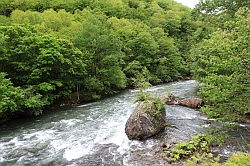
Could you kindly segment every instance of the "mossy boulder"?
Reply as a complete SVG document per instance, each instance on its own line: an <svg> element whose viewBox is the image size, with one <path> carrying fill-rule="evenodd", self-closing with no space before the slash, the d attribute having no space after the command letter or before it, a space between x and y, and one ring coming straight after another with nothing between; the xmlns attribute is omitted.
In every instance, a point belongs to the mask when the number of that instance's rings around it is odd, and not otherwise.
<svg viewBox="0 0 250 166"><path fill-rule="evenodd" d="M165 120L165 115L166 115L165 111L165 107L159 107L159 103L155 102L151 100L146 100L138 103L134 111L129 118L126 123L125 130L125 132L130 140L141 140L155 135L165 128L166 121Z"/></svg>

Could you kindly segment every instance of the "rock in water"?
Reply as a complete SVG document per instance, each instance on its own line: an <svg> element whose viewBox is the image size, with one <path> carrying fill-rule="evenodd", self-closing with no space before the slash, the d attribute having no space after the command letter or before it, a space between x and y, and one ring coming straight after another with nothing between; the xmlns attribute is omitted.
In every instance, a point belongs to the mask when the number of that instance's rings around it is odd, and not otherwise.
<svg viewBox="0 0 250 166"><path fill-rule="evenodd" d="M197 98L189 98L185 99L177 97L172 94L168 94L164 96L163 95L162 99L166 104L171 105L179 105L191 108L198 108L204 104L202 100L203 99Z"/></svg>
<svg viewBox="0 0 250 166"><path fill-rule="evenodd" d="M144 102L139 102L135 110L131 115L127 121L126 124L125 128L125 132L130 140L141 140L152 136L155 135L165 128L166 121L165 120L165 110L161 111L159 115L159 113L157 113L157 108L154 102L150 101L142 101Z"/></svg>
<svg viewBox="0 0 250 166"><path fill-rule="evenodd" d="M196 98L189 98L187 99L183 99L179 101L179 105L191 108L200 108L201 105L202 107L203 103L202 99Z"/></svg>

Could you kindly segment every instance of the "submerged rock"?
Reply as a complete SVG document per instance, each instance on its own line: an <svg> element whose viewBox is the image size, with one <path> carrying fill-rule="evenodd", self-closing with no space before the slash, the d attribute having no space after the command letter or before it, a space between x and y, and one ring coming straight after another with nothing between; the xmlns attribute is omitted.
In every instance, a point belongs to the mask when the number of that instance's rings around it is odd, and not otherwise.
<svg viewBox="0 0 250 166"><path fill-rule="evenodd" d="M202 99L198 98L189 98L185 99L177 97L172 94L168 94L164 96L163 97L162 99L166 104L171 105L179 105L191 108L201 108L199 107L203 105L203 103Z"/></svg>
<svg viewBox="0 0 250 166"><path fill-rule="evenodd" d="M134 111L129 118L126 123L125 130L125 132L130 140L141 140L152 136L156 134L165 128L165 122L166 124L165 117L165 109L159 113L158 111L157 113L157 108L154 102L150 101L142 101L144 102L139 102L137 106Z"/></svg>

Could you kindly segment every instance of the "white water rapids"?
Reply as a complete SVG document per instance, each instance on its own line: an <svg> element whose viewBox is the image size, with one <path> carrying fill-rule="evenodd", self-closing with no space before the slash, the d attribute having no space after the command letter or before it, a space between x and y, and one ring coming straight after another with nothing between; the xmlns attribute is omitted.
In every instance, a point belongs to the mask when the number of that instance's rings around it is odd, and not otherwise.
<svg viewBox="0 0 250 166"><path fill-rule="evenodd" d="M152 160L152 154L149 149L164 140L170 140L175 142L186 141L192 136L204 131L207 126L205 116L195 110L177 106L168 106L166 110L166 117L168 125L164 131L156 137L148 139L145 141L129 141L124 130L126 121L132 112L135 106L134 101L136 98L136 90L128 90L118 95L99 101L69 109L51 112L32 120L21 120L1 126L0 137L0 166L45 165L81 165L86 166L113 165L156 165L160 164ZM192 97L196 95L196 81L190 80L151 87L147 90L154 95L163 95L168 91L179 97Z"/></svg>

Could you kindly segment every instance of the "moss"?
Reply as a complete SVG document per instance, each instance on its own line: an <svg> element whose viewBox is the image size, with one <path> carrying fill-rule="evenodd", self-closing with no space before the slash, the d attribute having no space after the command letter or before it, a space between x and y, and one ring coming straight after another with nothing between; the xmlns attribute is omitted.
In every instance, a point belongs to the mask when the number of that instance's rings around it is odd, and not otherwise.
<svg viewBox="0 0 250 166"><path fill-rule="evenodd" d="M147 109L146 112L152 113L155 118L160 118L162 114L165 110L165 104L158 98L152 98L149 100L145 101Z"/></svg>
<svg viewBox="0 0 250 166"><path fill-rule="evenodd" d="M166 105L159 97L154 97L156 98L152 97L149 93L143 93L139 95L138 96L138 97L136 101L134 102L143 102L145 105L145 110L146 108L145 112L152 114L155 118L160 118L163 112L165 111Z"/></svg>

